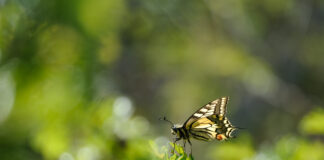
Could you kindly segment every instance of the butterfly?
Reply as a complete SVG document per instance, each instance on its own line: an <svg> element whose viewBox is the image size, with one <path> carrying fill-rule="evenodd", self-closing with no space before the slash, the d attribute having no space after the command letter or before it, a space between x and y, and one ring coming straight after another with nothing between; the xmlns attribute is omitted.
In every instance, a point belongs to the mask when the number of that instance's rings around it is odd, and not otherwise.
<svg viewBox="0 0 324 160"><path fill-rule="evenodd" d="M227 109L227 104L229 100L229 97L224 97L214 100L203 106L194 113L181 125L177 124L173 124L172 122L168 120L165 117L162 119L172 124L171 133L176 136L174 140L174 143L182 139L184 142L184 148L187 141L190 145L192 145L190 140L191 138L204 141L218 140L221 141L226 140L234 137L230 134L235 130L240 128L233 126L230 122L226 116Z"/></svg>

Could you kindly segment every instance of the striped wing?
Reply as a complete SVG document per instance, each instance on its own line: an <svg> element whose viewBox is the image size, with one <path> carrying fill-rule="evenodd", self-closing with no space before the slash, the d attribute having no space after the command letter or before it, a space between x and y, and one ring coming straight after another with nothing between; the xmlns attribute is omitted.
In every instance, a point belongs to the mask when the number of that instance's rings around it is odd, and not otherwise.
<svg viewBox="0 0 324 160"><path fill-rule="evenodd" d="M229 137L233 129L232 126L225 116L226 114L226 106L229 99L228 97L222 97L222 98L214 100L215 101L210 102L202 107L193 114L184 124L185 128L189 131L190 135L194 138L207 141L215 139L221 140ZM232 128L230 131L227 130L231 128ZM220 136L226 136L224 137L218 137Z"/></svg>
<svg viewBox="0 0 324 160"><path fill-rule="evenodd" d="M207 141L212 140L216 138L217 133L215 132L218 127L219 127L216 123L205 117L205 118L198 119L198 120L193 123L189 131L191 137L195 138L195 139Z"/></svg>
<svg viewBox="0 0 324 160"><path fill-rule="evenodd" d="M214 115L218 116L221 120L222 119L225 117L226 111L226 105L229 99L228 97L223 97L210 102L199 109L192 115L190 116L184 124L185 127L186 125L186 129L189 129L190 125L192 124L199 119L202 118L208 117Z"/></svg>

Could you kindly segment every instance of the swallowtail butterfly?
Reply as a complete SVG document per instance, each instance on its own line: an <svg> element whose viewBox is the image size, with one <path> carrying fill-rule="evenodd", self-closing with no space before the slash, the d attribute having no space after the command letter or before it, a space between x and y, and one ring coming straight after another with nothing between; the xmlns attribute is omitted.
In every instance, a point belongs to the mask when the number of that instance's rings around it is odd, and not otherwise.
<svg viewBox="0 0 324 160"><path fill-rule="evenodd" d="M229 139L234 137L230 134L239 127L234 127L230 122L226 116L226 106L229 100L229 97L223 97L210 102L199 109L186 120L183 125L175 124L168 120L164 116L163 120L167 121L172 124L171 133L176 136L174 143L182 139L183 139L184 143L184 148L187 140L191 146L191 143L190 139L193 138L198 140L209 141L216 139L220 141Z"/></svg>

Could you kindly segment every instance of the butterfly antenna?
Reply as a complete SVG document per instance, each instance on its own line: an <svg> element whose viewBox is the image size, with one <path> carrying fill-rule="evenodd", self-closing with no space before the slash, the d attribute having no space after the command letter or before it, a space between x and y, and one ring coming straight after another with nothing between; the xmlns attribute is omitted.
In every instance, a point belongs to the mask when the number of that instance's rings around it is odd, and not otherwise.
<svg viewBox="0 0 324 160"><path fill-rule="evenodd" d="M169 123L173 126L174 124L170 121L164 116L164 117L159 118L159 120L163 120Z"/></svg>
<svg viewBox="0 0 324 160"><path fill-rule="evenodd" d="M246 128L238 127L234 127L232 128L239 129L248 129Z"/></svg>

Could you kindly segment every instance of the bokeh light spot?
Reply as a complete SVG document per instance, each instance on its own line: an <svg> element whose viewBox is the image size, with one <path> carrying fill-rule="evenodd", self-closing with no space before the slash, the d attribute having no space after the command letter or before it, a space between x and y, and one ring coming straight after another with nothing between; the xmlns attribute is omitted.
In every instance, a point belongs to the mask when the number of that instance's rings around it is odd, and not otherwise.
<svg viewBox="0 0 324 160"><path fill-rule="evenodd" d="M314 109L303 118L300 125L300 129L302 133L309 134L319 134L324 135L324 109L319 107Z"/></svg>
<svg viewBox="0 0 324 160"><path fill-rule="evenodd" d="M59 160L74 160L73 156L69 153L65 152L61 154L59 158Z"/></svg>
<svg viewBox="0 0 324 160"><path fill-rule="evenodd" d="M114 113L117 117L122 118L124 120L126 120L130 118L134 111L133 106L131 100L127 97L118 97L115 101L113 105L114 110L113 108Z"/></svg>
<svg viewBox="0 0 324 160"><path fill-rule="evenodd" d="M14 103L15 97L15 88L14 83L12 80L10 72L6 71L7 72L0 72L0 124L8 117L12 109Z"/></svg>

